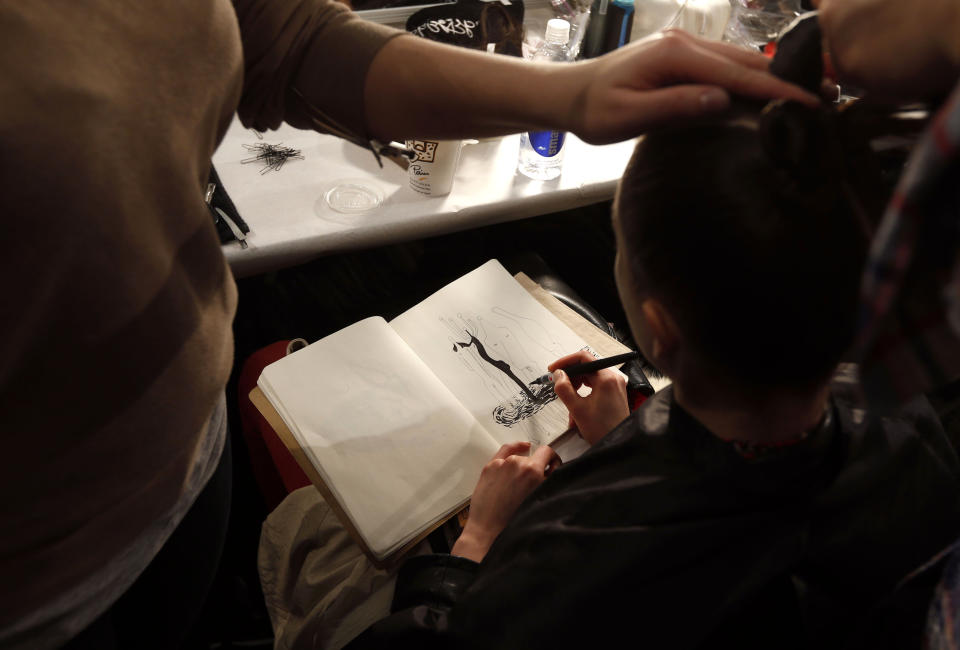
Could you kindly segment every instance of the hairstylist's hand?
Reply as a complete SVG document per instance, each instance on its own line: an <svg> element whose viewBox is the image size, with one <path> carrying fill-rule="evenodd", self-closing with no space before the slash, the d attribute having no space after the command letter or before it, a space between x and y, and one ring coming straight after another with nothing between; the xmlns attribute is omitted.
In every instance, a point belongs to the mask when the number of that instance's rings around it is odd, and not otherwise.
<svg viewBox="0 0 960 650"><path fill-rule="evenodd" d="M960 75L960 3L954 0L821 0L813 3L819 6L819 18L832 64L840 78L861 87L872 95L891 100L925 99L950 89Z"/></svg>
<svg viewBox="0 0 960 650"><path fill-rule="evenodd" d="M592 143L606 143L632 137L653 127L681 123L687 119L720 111L729 106L731 94L763 99L781 97L816 105L819 99L800 88L776 78L767 71L769 60L761 54L728 44L703 40L680 31L670 31L629 44L603 56L577 65L570 74L581 75L579 96L573 107L574 114L569 117L571 128L580 138Z"/></svg>
<svg viewBox="0 0 960 650"><path fill-rule="evenodd" d="M612 369L606 369L572 379L561 368L577 363L592 361L596 359L584 350L556 360L547 369L554 372L554 391L569 411L571 426L575 425L584 439L592 446L601 439L629 415L629 407L626 389L626 380L622 373ZM591 393L584 398L576 392L580 385L585 385L591 388Z"/></svg>
<svg viewBox="0 0 960 650"><path fill-rule="evenodd" d="M529 442L518 442L503 445L483 469L471 500L469 516L464 530L452 549L452 553L480 563L492 544L510 520L521 503L536 487L540 485L560 462L560 458L553 449L546 445L539 447L532 455L527 456L531 446Z"/></svg>

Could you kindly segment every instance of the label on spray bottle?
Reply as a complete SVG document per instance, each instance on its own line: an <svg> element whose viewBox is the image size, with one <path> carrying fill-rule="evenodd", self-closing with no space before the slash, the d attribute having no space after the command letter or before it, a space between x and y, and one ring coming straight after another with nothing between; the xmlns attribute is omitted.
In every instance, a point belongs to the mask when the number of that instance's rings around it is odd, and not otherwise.
<svg viewBox="0 0 960 650"><path fill-rule="evenodd" d="M565 138L565 132L557 131L537 131L528 133L530 144L536 153L544 157L552 157L557 155L562 148Z"/></svg>

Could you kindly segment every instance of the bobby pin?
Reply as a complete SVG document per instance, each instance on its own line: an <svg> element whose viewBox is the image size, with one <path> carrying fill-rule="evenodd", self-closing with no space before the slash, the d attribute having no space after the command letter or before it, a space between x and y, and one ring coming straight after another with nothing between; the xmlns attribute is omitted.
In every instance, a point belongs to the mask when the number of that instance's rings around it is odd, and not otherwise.
<svg viewBox="0 0 960 650"><path fill-rule="evenodd" d="M242 146L247 150L251 152L256 152L255 156L241 160L242 164L253 162L262 162L264 166L259 173L263 174L271 170L279 171L287 160L295 159L302 160L304 159L300 151L289 147L285 147L280 144L257 143L255 144L243 144Z"/></svg>

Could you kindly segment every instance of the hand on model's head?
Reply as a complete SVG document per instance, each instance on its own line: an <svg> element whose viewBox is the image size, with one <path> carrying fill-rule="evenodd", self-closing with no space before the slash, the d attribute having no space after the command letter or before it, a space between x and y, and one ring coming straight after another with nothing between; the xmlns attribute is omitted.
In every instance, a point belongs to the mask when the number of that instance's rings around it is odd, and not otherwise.
<svg viewBox="0 0 960 650"><path fill-rule="evenodd" d="M826 48L833 66L841 80L857 85L873 96L900 101L933 98L950 89L960 76L960 4L955 0L820 0L817 4Z"/></svg>
<svg viewBox="0 0 960 650"><path fill-rule="evenodd" d="M815 106L819 100L799 87L776 78L768 72L769 60L761 54L728 44L703 40L680 31L669 31L633 43L578 66L576 73L586 76L570 122L579 137L591 143L607 143L633 137L652 128L676 124L688 119L722 111L730 105L731 94L759 99L787 98Z"/></svg>
<svg viewBox="0 0 960 650"><path fill-rule="evenodd" d="M594 357L586 351L580 351L559 359L548 366L548 370L554 372L554 389L558 397L569 410L570 426L575 426L586 441L592 445L601 439L629 415L629 406L626 390L626 380L622 373L613 369L604 369L597 372L572 378L562 371L562 368L577 363L595 361ZM590 394L585 397L579 395L577 390L582 384L591 388Z"/></svg>
<svg viewBox="0 0 960 650"><path fill-rule="evenodd" d="M540 485L560 462L560 458L551 447L544 445L528 456L531 446L530 442L518 442L503 445L483 469L471 499L469 518L462 534L452 549L452 553L479 562L500 533L507 525L521 503L536 487Z"/></svg>

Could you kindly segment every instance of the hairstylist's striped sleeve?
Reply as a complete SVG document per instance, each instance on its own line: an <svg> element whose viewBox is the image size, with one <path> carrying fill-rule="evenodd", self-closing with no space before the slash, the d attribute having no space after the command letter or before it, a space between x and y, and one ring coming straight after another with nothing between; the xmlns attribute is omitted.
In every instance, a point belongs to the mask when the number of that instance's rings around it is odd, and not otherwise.
<svg viewBox="0 0 960 650"><path fill-rule="evenodd" d="M960 87L959 83L948 100L939 110L913 153L884 216L871 247L863 283L858 351L861 362L861 381L870 403L880 407L891 407L919 393L935 388L960 376L960 178Z"/></svg>

